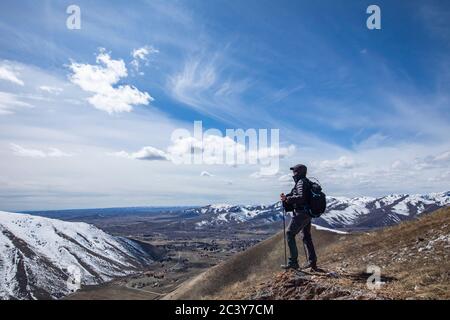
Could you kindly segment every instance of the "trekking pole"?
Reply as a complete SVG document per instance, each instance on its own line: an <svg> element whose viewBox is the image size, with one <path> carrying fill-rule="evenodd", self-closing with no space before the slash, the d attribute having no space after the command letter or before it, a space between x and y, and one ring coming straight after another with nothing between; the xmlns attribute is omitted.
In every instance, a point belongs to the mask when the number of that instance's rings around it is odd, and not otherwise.
<svg viewBox="0 0 450 320"><path fill-rule="evenodd" d="M286 212L282 202L283 219L283 236L284 242L283 240L284 246L284 257L285 265L287 265L287 256L286 239L286 230L285 216Z"/></svg>
<svg viewBox="0 0 450 320"><path fill-rule="evenodd" d="M303 242L303 247L305 255L306 263L310 262L309 261L309 256L308 256L306 248L304 243Z"/></svg>

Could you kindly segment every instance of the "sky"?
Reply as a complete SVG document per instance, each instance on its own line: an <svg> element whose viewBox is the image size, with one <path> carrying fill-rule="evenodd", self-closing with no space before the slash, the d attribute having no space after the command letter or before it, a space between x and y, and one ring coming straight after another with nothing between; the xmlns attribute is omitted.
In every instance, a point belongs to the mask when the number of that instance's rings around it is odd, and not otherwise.
<svg viewBox="0 0 450 320"><path fill-rule="evenodd" d="M328 195L349 197L362 196L380 196L393 193L423 193L449 191L450 172L450 3L446 1L363 1L239 0L63 1L6 1L0 3L0 195L0 210L32 210L128 206L199 205L214 203L250 204L276 202L281 192L289 191L293 184L288 167L300 163L307 164L309 175L318 179ZM217 133L204 140L202 146L224 143L233 147L242 146L219 135L229 129L279 129L279 149L273 152L271 145L257 156L259 163L235 164L178 164L173 161L175 155L189 153L198 141L193 138L173 139L173 133L183 129L193 133L194 121L201 121L204 130L216 129ZM368 30L366 22L370 15L366 11L371 4L377 4L381 13L381 29ZM80 7L80 29L69 29L66 22L73 12L66 11L71 4ZM279 160L279 171L262 172L262 160Z"/></svg>

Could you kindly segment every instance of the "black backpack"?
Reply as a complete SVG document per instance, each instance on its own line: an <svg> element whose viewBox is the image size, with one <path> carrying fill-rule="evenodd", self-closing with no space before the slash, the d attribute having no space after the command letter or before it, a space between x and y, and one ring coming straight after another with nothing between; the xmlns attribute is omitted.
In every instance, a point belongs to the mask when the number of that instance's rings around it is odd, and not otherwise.
<svg viewBox="0 0 450 320"><path fill-rule="evenodd" d="M326 208L326 196L322 190L322 188L317 180L318 179L314 179L317 181L312 181L308 179L309 184L310 196L309 194L308 205L310 214L313 218L317 218L319 217L325 212Z"/></svg>

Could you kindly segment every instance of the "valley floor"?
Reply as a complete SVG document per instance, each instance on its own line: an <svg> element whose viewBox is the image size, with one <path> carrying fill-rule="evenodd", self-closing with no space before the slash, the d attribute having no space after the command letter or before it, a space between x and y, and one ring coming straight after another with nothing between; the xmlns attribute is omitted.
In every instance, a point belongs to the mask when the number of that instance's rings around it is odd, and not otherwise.
<svg viewBox="0 0 450 320"><path fill-rule="evenodd" d="M87 286L65 298L71 300L102 300L121 299L148 300L159 299L175 290L184 283L212 267L225 261L237 253L248 249L275 232L271 230L250 232L251 231L225 232L221 233L217 231L202 232L197 231L183 232L179 231L171 236L156 233L151 236L133 236L133 238L142 242L147 242L156 248L167 251L163 259L150 265L147 270L140 273L112 281L101 285Z"/></svg>

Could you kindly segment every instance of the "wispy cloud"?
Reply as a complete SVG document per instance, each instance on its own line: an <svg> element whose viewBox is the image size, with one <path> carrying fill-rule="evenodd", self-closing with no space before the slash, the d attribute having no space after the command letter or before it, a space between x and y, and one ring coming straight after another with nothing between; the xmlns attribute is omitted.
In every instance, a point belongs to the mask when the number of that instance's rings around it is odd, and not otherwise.
<svg viewBox="0 0 450 320"><path fill-rule="evenodd" d="M11 149L15 155L23 157L36 158L55 158L70 157L74 155L62 151L59 149L51 147L48 151L41 150L37 149L25 148L17 144L11 143L10 145Z"/></svg>
<svg viewBox="0 0 450 320"><path fill-rule="evenodd" d="M302 84L291 88L286 88L280 89L274 92L273 97L273 101L277 103L283 100L301 90L305 88L305 85Z"/></svg>
<svg viewBox="0 0 450 320"><path fill-rule="evenodd" d="M42 86L40 86L39 89L50 94L57 95L59 95L63 90L62 88L50 86L44 85Z"/></svg>
<svg viewBox="0 0 450 320"><path fill-rule="evenodd" d="M431 34L435 37L446 40L448 42L450 39L450 32L448 26L448 20L450 17L450 9L441 5L431 2L428 2L421 4L418 11L420 16L423 20L425 26Z"/></svg>
<svg viewBox="0 0 450 320"><path fill-rule="evenodd" d="M173 96L182 102L195 108L203 108L205 103L203 95L206 91L211 89L216 84L217 76L217 71L213 62L214 61L205 62L197 59L187 61L182 71L171 77L169 82L171 93L172 91Z"/></svg>
<svg viewBox="0 0 450 320"><path fill-rule="evenodd" d="M17 69L12 67L11 65L6 64L6 62L3 62L0 66L0 78L1 80L5 80L21 86L24 86L24 82L19 78L19 73Z"/></svg>
<svg viewBox="0 0 450 320"><path fill-rule="evenodd" d="M0 91L0 115L5 115L14 113L14 109L25 107L30 108L33 106L32 105L26 102L22 101L21 97L17 95L12 93L4 92Z"/></svg>
<svg viewBox="0 0 450 320"><path fill-rule="evenodd" d="M226 71L227 62L224 54L211 52L208 54L203 54L188 58L184 63L182 69L169 76L168 81L166 85L168 93L176 100L192 108L201 113L229 123L241 120L249 115L242 96L252 85L250 79L228 75Z"/></svg>

